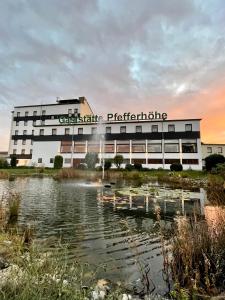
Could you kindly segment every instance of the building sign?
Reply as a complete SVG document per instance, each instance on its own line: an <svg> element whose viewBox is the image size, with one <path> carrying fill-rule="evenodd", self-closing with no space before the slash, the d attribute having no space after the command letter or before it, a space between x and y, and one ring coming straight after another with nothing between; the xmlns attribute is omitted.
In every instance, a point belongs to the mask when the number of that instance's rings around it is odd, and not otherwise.
<svg viewBox="0 0 225 300"><path fill-rule="evenodd" d="M107 114L106 122L111 122L142 121L155 121L166 120L167 118L167 113L160 113L156 111L152 112L146 113L141 112L140 114L133 114L129 112L126 112L122 114L115 113L111 113ZM104 122L105 121L102 116L94 115L75 116L71 116L67 115L69 116L59 116L59 122L62 124L67 124L88 123L98 123L103 121Z"/></svg>

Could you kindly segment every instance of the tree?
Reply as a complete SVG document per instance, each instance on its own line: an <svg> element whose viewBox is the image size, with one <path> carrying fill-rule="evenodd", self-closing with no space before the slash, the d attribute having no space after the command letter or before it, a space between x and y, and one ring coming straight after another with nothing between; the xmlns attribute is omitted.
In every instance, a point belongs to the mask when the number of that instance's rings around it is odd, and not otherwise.
<svg viewBox="0 0 225 300"><path fill-rule="evenodd" d="M10 164L12 168L15 168L17 165L17 159L16 155L12 155L11 157Z"/></svg>
<svg viewBox="0 0 225 300"><path fill-rule="evenodd" d="M225 157L223 155L219 154L212 154L205 158L205 166L207 171L211 171L214 168L216 168L217 164L221 164L225 163Z"/></svg>
<svg viewBox="0 0 225 300"><path fill-rule="evenodd" d="M85 162L87 165L88 169L94 169L96 164L98 160L98 154L94 152L90 152L86 154L85 158Z"/></svg>
<svg viewBox="0 0 225 300"><path fill-rule="evenodd" d="M108 160L105 160L104 167L105 170L109 170L111 168L112 164L111 160L110 159L106 159Z"/></svg>
<svg viewBox="0 0 225 300"><path fill-rule="evenodd" d="M9 167L9 165L6 159L0 159L0 169L4 169Z"/></svg>
<svg viewBox="0 0 225 300"><path fill-rule="evenodd" d="M63 165L63 157L59 155L56 155L54 159L54 169L61 169Z"/></svg>
<svg viewBox="0 0 225 300"><path fill-rule="evenodd" d="M116 155L114 158L114 163L118 169L119 169L121 165L123 162L123 156L121 155Z"/></svg>

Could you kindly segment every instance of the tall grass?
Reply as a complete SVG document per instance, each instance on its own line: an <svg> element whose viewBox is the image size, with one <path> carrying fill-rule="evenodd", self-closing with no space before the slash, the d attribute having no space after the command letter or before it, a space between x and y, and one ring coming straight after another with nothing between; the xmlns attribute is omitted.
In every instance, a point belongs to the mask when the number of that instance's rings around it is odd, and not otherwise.
<svg viewBox="0 0 225 300"><path fill-rule="evenodd" d="M190 295L196 294L215 295L220 293L224 289L225 275L225 213L218 216L218 221L215 227L210 223L209 219L199 220L196 217L192 219L188 219L185 217L179 217L176 222L176 230L175 230L171 240L172 250L171 249L172 256L170 263L170 269L175 285L175 291L177 291L177 299L180 299L180 293L184 288L188 290Z"/></svg>
<svg viewBox="0 0 225 300"><path fill-rule="evenodd" d="M19 193L15 192L8 192L3 194L0 200L0 225L4 227L5 226L9 223L16 220L18 216L19 212L20 205L21 201L21 196Z"/></svg>
<svg viewBox="0 0 225 300"><path fill-rule="evenodd" d="M0 171L0 179L8 179L9 177L9 173L6 171Z"/></svg>

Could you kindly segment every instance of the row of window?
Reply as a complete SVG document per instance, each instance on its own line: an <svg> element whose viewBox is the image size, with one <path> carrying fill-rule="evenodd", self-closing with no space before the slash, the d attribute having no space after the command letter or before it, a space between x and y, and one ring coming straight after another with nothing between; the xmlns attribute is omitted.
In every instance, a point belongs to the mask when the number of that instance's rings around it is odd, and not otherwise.
<svg viewBox="0 0 225 300"><path fill-rule="evenodd" d="M68 109L68 115L70 115L75 114L75 115L78 113L78 109L77 108L75 109ZM41 110L40 115L45 116L46 114L46 110ZM25 111L25 117L28 117L29 115L29 111ZM33 111L32 117L33 116L37 116L37 111ZM21 116L21 113L19 112L17 112L16 116L19 117Z"/></svg>
<svg viewBox="0 0 225 300"><path fill-rule="evenodd" d="M218 148L217 146L217 153L223 153L223 149L220 145ZM213 153L213 148L211 147L207 147L207 153Z"/></svg>
<svg viewBox="0 0 225 300"><path fill-rule="evenodd" d="M139 163L140 164L163 164L163 160L161 159L132 159L131 162L133 164ZM183 159L181 163L183 164L190 165L197 165L199 164L199 160L197 159ZM164 163L167 164L180 163L180 160L178 159L165 159ZM79 163L83 163L86 161L78 159L74 159L73 161L74 165L79 165ZM64 161L65 164L71 164L71 159L69 158L65 158ZM38 162L40 165L43 161L42 158L38 158ZM50 158L49 162L52 164L54 163L54 158ZM130 163L130 160L126 159L125 159L123 163Z"/></svg>
<svg viewBox="0 0 225 300"><path fill-rule="evenodd" d="M192 124L185 124L185 131L192 131ZM168 125L168 132L175 132L175 125ZM151 130L152 128L151 132L158 132L158 125L152 125ZM138 126L140 125L136 126L136 133L142 133L142 126ZM120 126L120 133L126 133L126 126ZM91 134L97 134L97 127L92 127L91 130ZM70 128L65 128L65 135L71 135ZM111 127L106 127L106 134L111 134ZM83 133L83 128L78 128L78 135L84 134ZM52 130L52 135L57 135L57 130L58 129L54 128ZM40 129L39 133L40 135L44 135L44 129ZM27 134L27 130L23 130L23 135L25 135ZM15 130L15 135L18 135L19 131L17 130ZM34 130L32 130L32 135L34 134Z"/></svg>
<svg viewBox="0 0 225 300"><path fill-rule="evenodd" d="M104 149L101 149L100 143L89 142L86 146L86 143L76 142L74 145L74 149L72 149L72 141L61 141L61 153L69 153L73 152L78 153L94 152L98 153L102 151L106 153L147 153L145 152L152 153L162 153L163 149L162 147L162 143L148 143L146 148L146 143L139 143L141 144L136 143L131 145L127 143L114 145L116 144L107 142L104 146ZM197 143L184 143L184 141L181 145L181 149L182 153L198 153ZM180 153L179 143L164 143L164 153Z"/></svg>

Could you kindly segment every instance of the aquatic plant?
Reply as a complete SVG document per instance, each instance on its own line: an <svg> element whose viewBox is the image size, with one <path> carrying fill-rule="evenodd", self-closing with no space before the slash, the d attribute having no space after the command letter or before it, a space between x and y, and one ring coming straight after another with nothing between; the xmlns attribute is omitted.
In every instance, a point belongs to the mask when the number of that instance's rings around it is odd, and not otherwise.
<svg viewBox="0 0 225 300"><path fill-rule="evenodd" d="M225 251L224 247L225 243L225 214L221 214L217 216L218 220L216 224L208 221L210 219L202 220L198 220L195 216L192 220L185 217L179 217L176 221L176 229L172 237L171 242L172 250L171 248L172 257L169 263L169 265L173 279L175 283L174 287L178 296L183 288L187 289L191 295L196 294L215 295L221 292L223 288L223 283L225 280ZM182 299L178 297L177 299Z"/></svg>
<svg viewBox="0 0 225 300"><path fill-rule="evenodd" d="M9 176L8 172L4 171L0 171L0 179L8 179L9 177Z"/></svg>

